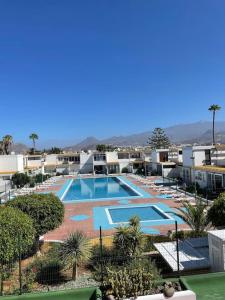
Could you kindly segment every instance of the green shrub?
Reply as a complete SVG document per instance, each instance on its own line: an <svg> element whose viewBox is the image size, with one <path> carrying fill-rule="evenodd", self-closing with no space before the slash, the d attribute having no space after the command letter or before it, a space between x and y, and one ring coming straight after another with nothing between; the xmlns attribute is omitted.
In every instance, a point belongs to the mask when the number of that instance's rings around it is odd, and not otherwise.
<svg viewBox="0 0 225 300"><path fill-rule="evenodd" d="M127 167L123 167L125 168L122 168L121 173L128 173L129 172Z"/></svg>
<svg viewBox="0 0 225 300"><path fill-rule="evenodd" d="M29 265L29 267L24 271L24 275L26 279L27 277L30 283L37 282L41 284L54 284L59 283L65 281L65 277L63 273L62 274L63 269L63 265L59 258L46 256L47 257L38 258L33 262Z"/></svg>
<svg viewBox="0 0 225 300"><path fill-rule="evenodd" d="M158 271L154 265L152 264L150 260L141 258L143 259L134 260L129 264L124 266L120 266L114 267L114 266L105 268L107 272L104 281L104 286L108 289L108 293L112 293L116 299L121 299L133 297L135 298L139 296L150 294L155 285L156 280L160 278Z"/></svg>
<svg viewBox="0 0 225 300"><path fill-rule="evenodd" d="M225 226L225 193L221 193L217 199L215 199L213 204L210 208L208 212L208 218L212 225L216 227L221 227Z"/></svg>
<svg viewBox="0 0 225 300"><path fill-rule="evenodd" d="M24 173L15 173L12 177L12 179L11 179L14 186L17 186L15 187L20 188L24 186L30 182L30 179L28 175Z"/></svg>
<svg viewBox="0 0 225 300"><path fill-rule="evenodd" d="M9 207L0 207L0 261L6 262L14 259L18 259L20 251L21 249L21 254L26 253L33 244L34 239L35 235L35 230L33 226L33 222L31 218L27 215L19 210L15 208Z"/></svg>
<svg viewBox="0 0 225 300"><path fill-rule="evenodd" d="M33 219L34 226L36 230L37 237L38 237L58 227L62 223L64 216L64 208L63 204L58 197L53 194L33 194L31 195L19 196L12 200L7 203L7 206L17 208L28 215Z"/></svg>

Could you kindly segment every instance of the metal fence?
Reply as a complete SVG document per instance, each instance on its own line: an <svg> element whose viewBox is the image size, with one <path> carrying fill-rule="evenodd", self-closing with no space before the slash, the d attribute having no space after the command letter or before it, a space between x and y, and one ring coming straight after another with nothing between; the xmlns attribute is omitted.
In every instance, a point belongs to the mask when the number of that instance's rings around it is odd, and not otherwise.
<svg viewBox="0 0 225 300"><path fill-rule="evenodd" d="M113 235L109 236L100 228L98 233L85 233L89 236L92 247L92 253L90 259L78 267L78 281L72 281L72 267L64 264L58 254L60 243L44 243L41 247L41 255L39 251L34 251L28 255L19 255L12 260L8 261L0 261L0 295L15 294L19 294L36 291L45 291L57 289L64 289L74 287L78 287L80 282L82 286L98 285L103 286L107 271L107 267L121 267L136 261L152 264L160 272L163 277L179 276L179 251L177 252L177 261L178 271L174 273L154 247L154 242L171 241L171 237L167 236L158 236L144 235L145 241L143 252L139 255L132 256L127 254L126 251L118 253L114 246ZM179 242L178 235L172 238L176 242L177 250L179 250Z"/></svg>

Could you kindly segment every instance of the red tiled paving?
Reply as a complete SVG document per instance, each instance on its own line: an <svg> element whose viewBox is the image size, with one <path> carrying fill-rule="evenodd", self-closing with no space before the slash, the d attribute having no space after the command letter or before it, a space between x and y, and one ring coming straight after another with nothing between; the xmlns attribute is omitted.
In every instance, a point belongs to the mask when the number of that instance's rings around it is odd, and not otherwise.
<svg viewBox="0 0 225 300"><path fill-rule="evenodd" d="M99 206L111 206L121 204L116 200L107 200L103 201L85 202L64 204L65 208L65 215L63 224L58 228L44 235L43 239L46 241L64 240L72 232L76 230L81 230L85 232L90 238L94 238L99 237L99 230L93 230L93 208ZM153 203L162 202L175 209L181 207L181 203L177 202L173 199L165 199L157 198L157 195L158 194L151 189L147 188L143 188L143 184L131 178L128 178L131 182L145 190L151 194L156 196L155 198L145 198L129 199L129 204L137 204ZM154 228L160 231L160 233L166 235L169 230L175 230L174 225L163 225L159 226L148 226ZM80 221L76 221L69 219L75 215L87 215L90 217L88 219ZM110 230L104 230L103 233L104 236L110 235L114 232L114 228ZM189 227L185 224L180 224L178 229L186 229Z"/></svg>

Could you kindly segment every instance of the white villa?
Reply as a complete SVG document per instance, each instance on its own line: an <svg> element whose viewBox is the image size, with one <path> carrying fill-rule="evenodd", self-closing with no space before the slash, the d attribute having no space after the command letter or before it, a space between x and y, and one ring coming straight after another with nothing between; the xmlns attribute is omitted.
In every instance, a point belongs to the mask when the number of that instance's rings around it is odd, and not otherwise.
<svg viewBox="0 0 225 300"><path fill-rule="evenodd" d="M165 177L180 178L187 184L197 182L203 188L208 188L211 190L221 190L225 189L225 145L218 145L214 146L193 146L175 147L168 149L155 149L151 151L147 148L137 149L120 149L116 151L108 152L89 151L85 152L71 152L60 154L47 154L21 155L23 154L0 155L0 179L5 180L10 179L12 175L18 172L25 172L29 174L45 173L52 174L58 173L71 174L116 174L129 172L134 173L138 170L141 170L143 174L157 174Z"/></svg>

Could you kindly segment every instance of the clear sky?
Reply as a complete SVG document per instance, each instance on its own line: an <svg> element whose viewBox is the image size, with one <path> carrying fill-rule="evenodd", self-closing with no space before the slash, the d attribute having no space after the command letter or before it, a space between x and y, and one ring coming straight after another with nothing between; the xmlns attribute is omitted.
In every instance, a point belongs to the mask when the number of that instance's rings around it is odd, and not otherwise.
<svg viewBox="0 0 225 300"><path fill-rule="evenodd" d="M103 138L115 135L125 135L150 130L157 126L165 127L171 125L202 120L210 120L211 116L207 110L209 105L215 103L224 107L218 114L218 120L225 120L225 2L223 0L73 0L0 0L0 136L11 133L15 140L29 143L27 138L31 132L36 132L40 137L40 142L44 143L49 140L65 142L77 141L87 136Z"/></svg>

